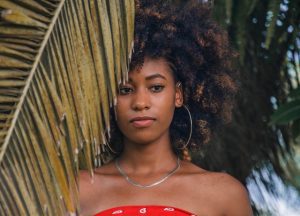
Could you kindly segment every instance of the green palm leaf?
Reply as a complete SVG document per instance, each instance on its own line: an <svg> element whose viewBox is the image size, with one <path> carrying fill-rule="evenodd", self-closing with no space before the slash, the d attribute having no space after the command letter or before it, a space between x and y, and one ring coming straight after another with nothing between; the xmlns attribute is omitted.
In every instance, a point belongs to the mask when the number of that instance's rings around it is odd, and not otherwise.
<svg viewBox="0 0 300 216"><path fill-rule="evenodd" d="M77 179L79 160L88 168L93 177L93 167L101 165L103 158L99 157L100 152L104 152L105 134L109 129L109 109L115 103L116 87L126 76L129 58L132 48L134 16L134 0L94 0L86 1L50 0L36 1L32 0L20 1L0 0L0 7L0 167L0 215L61 215L79 212Z"/></svg>
<svg viewBox="0 0 300 216"><path fill-rule="evenodd" d="M270 124L276 124L274 123L281 124L285 124L291 121L297 120L300 116L299 114L300 112L300 100L295 100L290 102L289 102L280 106L278 110L271 116L271 120Z"/></svg>

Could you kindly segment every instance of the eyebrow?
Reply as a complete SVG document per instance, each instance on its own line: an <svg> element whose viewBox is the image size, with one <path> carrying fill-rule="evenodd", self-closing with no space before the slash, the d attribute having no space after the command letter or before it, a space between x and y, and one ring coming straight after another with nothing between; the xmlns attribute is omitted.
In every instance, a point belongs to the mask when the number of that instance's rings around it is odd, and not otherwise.
<svg viewBox="0 0 300 216"><path fill-rule="evenodd" d="M149 75L151 76L146 77L146 80L149 80L157 78L161 78L166 80L166 77L162 75L157 73L158 74Z"/></svg>
<svg viewBox="0 0 300 216"><path fill-rule="evenodd" d="M151 80L157 78L161 78L167 80L166 77L160 74L157 73L146 77L145 79L147 80ZM132 80L130 77L128 81L131 82L132 82Z"/></svg>

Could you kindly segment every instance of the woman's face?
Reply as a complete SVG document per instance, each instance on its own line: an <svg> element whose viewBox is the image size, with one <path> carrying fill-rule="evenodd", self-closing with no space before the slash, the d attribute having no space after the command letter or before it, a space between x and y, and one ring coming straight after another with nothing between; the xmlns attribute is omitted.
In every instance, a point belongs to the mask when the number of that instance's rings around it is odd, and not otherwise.
<svg viewBox="0 0 300 216"><path fill-rule="evenodd" d="M146 58L144 62L143 67L139 70L129 71L129 82L120 86L117 101L116 111L117 117L117 123L119 128L123 134L125 139L131 142L145 144L152 142L169 135L169 127L172 120L175 107L180 107L183 101L181 88L177 87L175 84L174 78L168 63L163 59L154 59L156 60Z"/></svg>

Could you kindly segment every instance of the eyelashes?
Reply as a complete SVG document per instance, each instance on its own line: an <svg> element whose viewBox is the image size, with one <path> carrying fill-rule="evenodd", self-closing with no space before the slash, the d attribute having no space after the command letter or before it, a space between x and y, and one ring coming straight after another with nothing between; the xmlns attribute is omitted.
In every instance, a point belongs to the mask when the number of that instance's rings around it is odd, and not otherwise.
<svg viewBox="0 0 300 216"><path fill-rule="evenodd" d="M157 93L162 91L163 90L165 86L161 85L155 85L150 88L152 92L153 92Z"/></svg>
<svg viewBox="0 0 300 216"><path fill-rule="evenodd" d="M133 93L134 93L135 89L133 87L129 87L123 86L125 87L120 87L119 90L119 95L127 95ZM162 90L166 87L164 85L158 84L157 85L153 85L148 88L150 91L150 92L154 93L158 93L162 91L164 91Z"/></svg>
<svg viewBox="0 0 300 216"><path fill-rule="evenodd" d="M120 87L119 90L119 95L126 95L131 93L132 92L132 88L128 87Z"/></svg>

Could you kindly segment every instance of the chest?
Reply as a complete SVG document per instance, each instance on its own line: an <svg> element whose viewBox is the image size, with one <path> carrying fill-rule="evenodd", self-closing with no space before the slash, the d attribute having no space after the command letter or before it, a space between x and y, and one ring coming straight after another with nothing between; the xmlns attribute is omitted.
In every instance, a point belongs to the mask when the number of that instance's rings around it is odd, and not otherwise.
<svg viewBox="0 0 300 216"><path fill-rule="evenodd" d="M98 202L94 203L98 210L103 210L114 207L118 206L139 205L161 205L175 207L189 211L198 215L221 215L220 210L216 206L216 204L211 196L205 193L202 196L200 192L193 187L183 184L182 181L177 182L175 178L166 183L150 188L140 188L123 181L119 182L113 186L106 188L97 194Z"/></svg>

